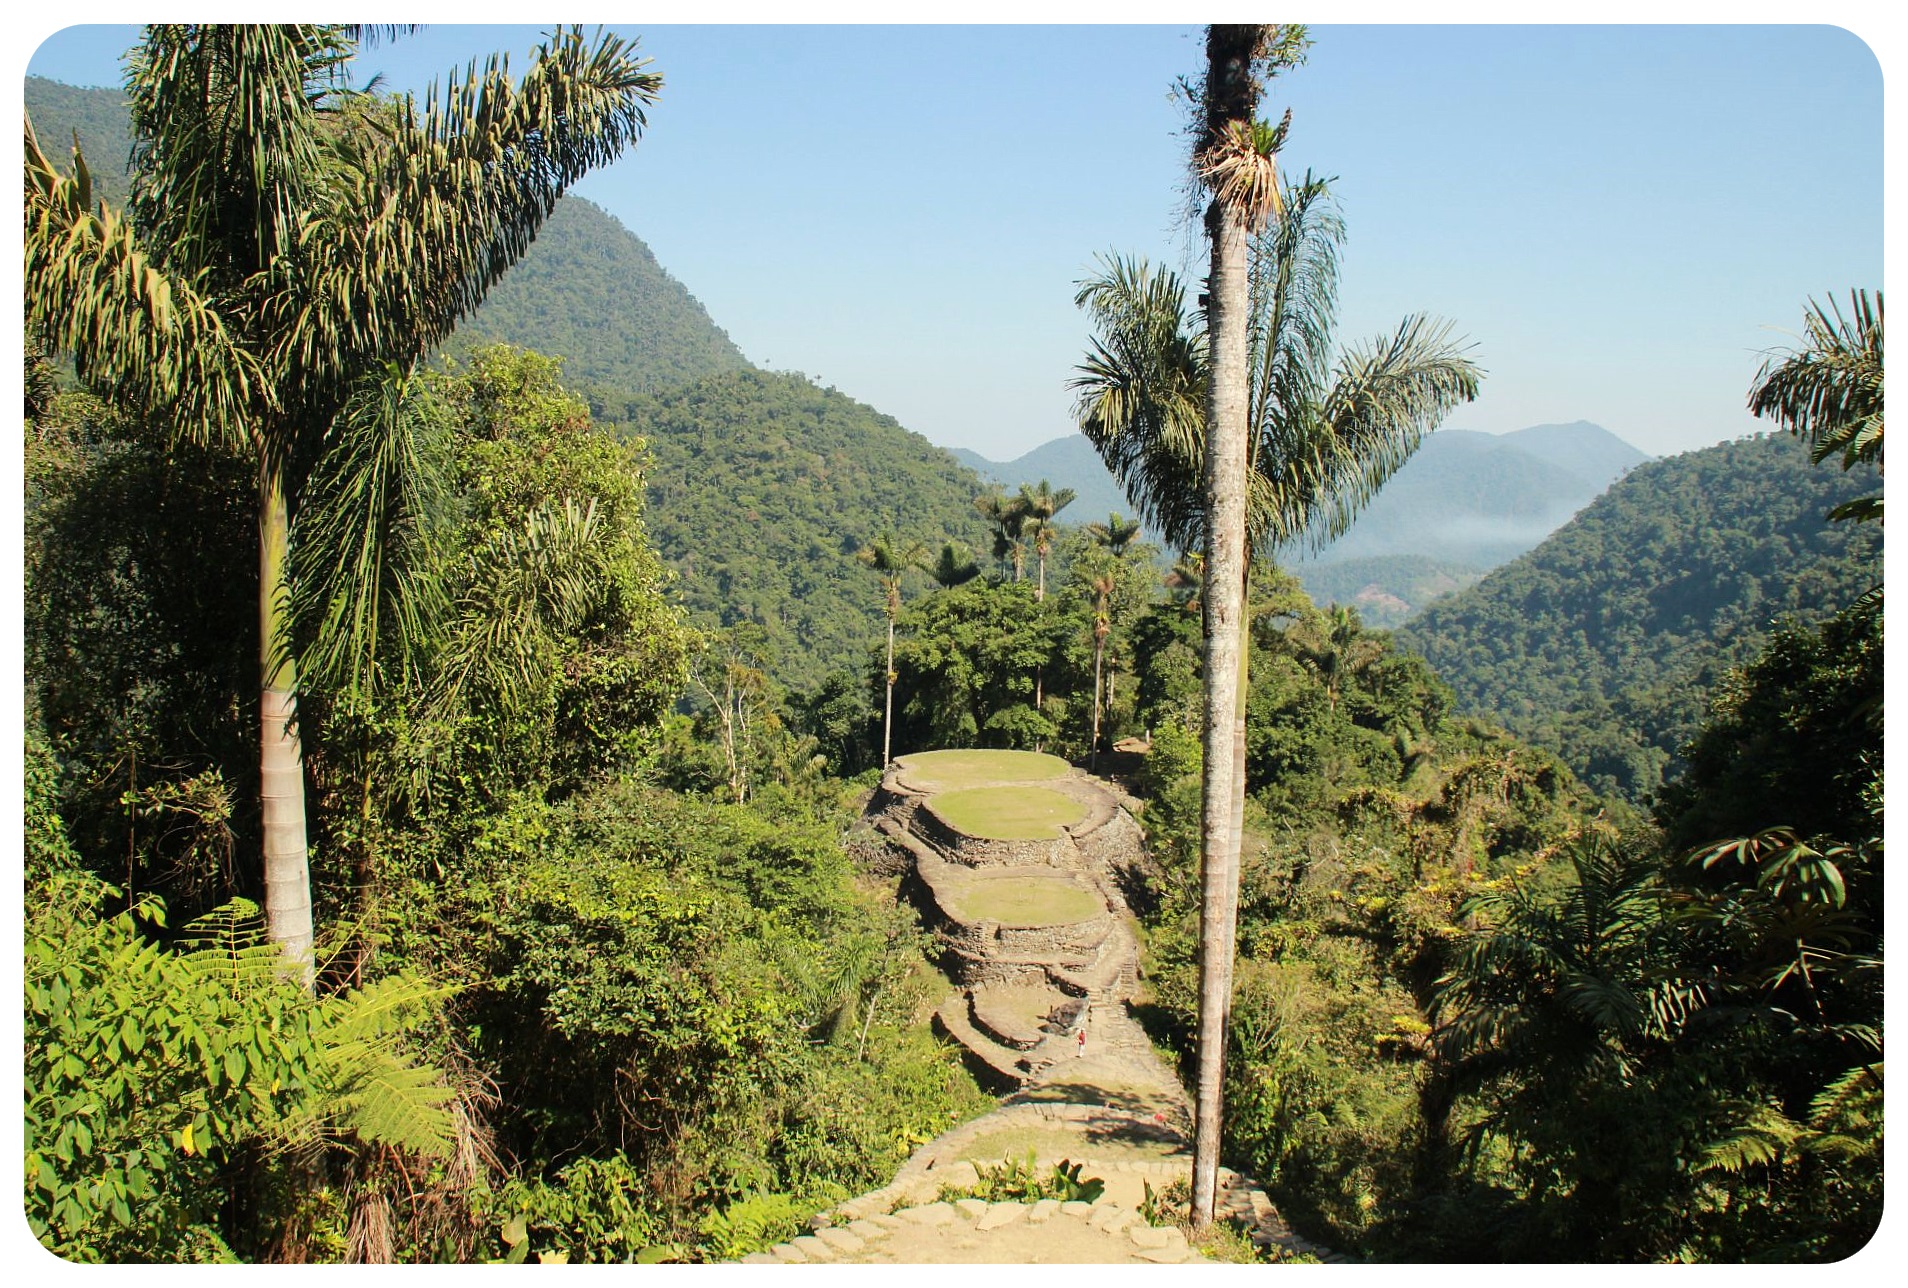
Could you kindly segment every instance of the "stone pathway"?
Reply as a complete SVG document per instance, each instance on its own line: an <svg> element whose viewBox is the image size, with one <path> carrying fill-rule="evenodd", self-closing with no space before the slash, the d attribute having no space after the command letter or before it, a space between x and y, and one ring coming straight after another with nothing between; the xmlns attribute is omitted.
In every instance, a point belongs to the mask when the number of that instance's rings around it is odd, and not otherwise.
<svg viewBox="0 0 1908 1288"><path fill-rule="evenodd" d="M872 828L886 842L875 860L883 870L909 878L927 924L941 936L958 989L937 1011L936 1025L964 1048L977 1075L1009 1094L999 1108L947 1132L915 1151L889 1184L814 1218L812 1232L742 1259L749 1264L1156 1263L1204 1262L1177 1226L1149 1226L1138 1213L1148 1193L1191 1178L1191 1107L1181 1085L1126 1008L1137 990L1137 937L1119 890L1115 864L1137 860L1138 831L1115 788L1077 771L1031 780L1088 804L1087 817L1058 840L1024 844L958 836L921 806L933 793L932 755L903 758L885 777L870 806ZM1090 921L1058 926L975 926L947 907L940 895L978 870L1027 869L1063 870L1099 893L1105 905ZM1065 1159L1105 1185L1097 1202L988 1203L977 1199L942 1200L942 1192L975 1186L981 1167L1028 1159L1042 1177ZM1332 1263L1350 1260L1295 1236L1252 1178L1221 1168L1219 1208L1258 1247Z"/></svg>

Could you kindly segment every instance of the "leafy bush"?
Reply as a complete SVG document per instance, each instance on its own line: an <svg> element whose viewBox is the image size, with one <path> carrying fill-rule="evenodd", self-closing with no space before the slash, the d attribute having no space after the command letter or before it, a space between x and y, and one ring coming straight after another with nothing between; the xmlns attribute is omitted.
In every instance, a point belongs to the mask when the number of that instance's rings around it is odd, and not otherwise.
<svg viewBox="0 0 1908 1288"><path fill-rule="evenodd" d="M990 1202L1029 1202L1045 1199L1096 1202L1104 1192L1105 1184L1102 1178L1081 1178L1083 1164L1064 1159L1042 1176L1034 1165L1034 1155L1030 1152L1024 1160L1008 1160L996 1166L977 1165L978 1180L972 1185L964 1187L943 1185L939 1197L944 1200L974 1198Z"/></svg>
<svg viewBox="0 0 1908 1288"><path fill-rule="evenodd" d="M782 1193L752 1194L704 1217L699 1228L705 1238L704 1251L715 1260L734 1260L796 1236L805 1228L804 1221L811 1207L793 1195Z"/></svg>
<svg viewBox="0 0 1908 1288"><path fill-rule="evenodd" d="M287 1145L349 1135L420 1154L443 1153L451 1130L437 1073L408 1062L396 1041L441 992L402 975L344 996L314 1002L286 973L278 946L261 942L255 906L238 900L186 929L183 952L167 950L142 935L142 924L163 928L163 906L153 899L103 920L92 911L117 893L89 876L53 878L29 926L26 957L26 1211L34 1235L57 1254L77 1261L230 1259L217 1222L231 1163L254 1141Z"/></svg>

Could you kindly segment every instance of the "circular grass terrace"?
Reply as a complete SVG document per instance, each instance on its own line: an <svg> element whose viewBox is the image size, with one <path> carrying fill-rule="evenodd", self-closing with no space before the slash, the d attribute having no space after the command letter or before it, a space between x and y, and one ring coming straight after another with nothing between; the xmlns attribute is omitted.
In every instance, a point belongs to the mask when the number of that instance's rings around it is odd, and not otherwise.
<svg viewBox="0 0 1908 1288"><path fill-rule="evenodd" d="M1016 785L983 787L937 792L924 805L952 829L969 836L989 840L1053 840L1061 836L1067 827L1079 824L1089 815L1086 805L1050 789L1034 786Z"/></svg>
<svg viewBox="0 0 1908 1288"><path fill-rule="evenodd" d="M1105 905L1093 894L1067 878L1015 877L980 880L967 883L950 897L948 911L969 924L992 923L1005 926L1030 928L1072 924L1085 921L1105 911Z"/></svg>
<svg viewBox="0 0 1908 1288"><path fill-rule="evenodd" d="M951 749L909 754L895 759L912 781L928 791L954 791L990 784L1046 781L1064 776L1071 768L1067 761L1055 756L1035 752L979 749Z"/></svg>

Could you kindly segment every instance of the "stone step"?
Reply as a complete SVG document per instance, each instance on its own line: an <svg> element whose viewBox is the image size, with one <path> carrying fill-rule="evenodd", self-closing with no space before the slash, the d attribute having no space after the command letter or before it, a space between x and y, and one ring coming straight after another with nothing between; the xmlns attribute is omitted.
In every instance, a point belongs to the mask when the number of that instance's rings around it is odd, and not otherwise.
<svg viewBox="0 0 1908 1288"><path fill-rule="evenodd" d="M1062 1024L1055 1018L1076 1006L1075 1000L1051 988L993 984L977 987L970 992L970 1020L979 1031L1002 1045L1021 1051L1028 1051L1044 1043ZM1039 1018L1026 1018L1044 1010L1048 1019L1044 1025Z"/></svg>
<svg viewBox="0 0 1908 1288"><path fill-rule="evenodd" d="M965 991L956 991L948 996L935 1011L934 1020L939 1029L958 1043L969 1057L969 1066L984 1083L990 1083L997 1089L1016 1090L1024 1083L1028 1075L1021 1052L1001 1045L977 1030L969 1020L969 1000Z"/></svg>

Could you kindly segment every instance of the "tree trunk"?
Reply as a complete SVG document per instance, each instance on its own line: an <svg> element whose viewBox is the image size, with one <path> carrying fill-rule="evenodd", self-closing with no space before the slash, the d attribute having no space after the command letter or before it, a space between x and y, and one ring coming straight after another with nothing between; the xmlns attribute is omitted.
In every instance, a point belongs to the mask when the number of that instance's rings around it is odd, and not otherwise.
<svg viewBox="0 0 1908 1288"><path fill-rule="evenodd" d="M894 633L894 620L892 616L888 620L887 649L886 692L884 713L883 770L891 763L892 696L895 679L893 667Z"/></svg>
<svg viewBox="0 0 1908 1288"><path fill-rule="evenodd" d="M1233 821L1239 783L1235 781L1235 730L1239 710L1240 656L1246 593L1245 505L1249 396L1249 315L1246 212L1215 199L1205 214L1212 257L1208 285L1209 388L1207 409L1206 496L1209 535L1205 582L1205 725L1202 806L1202 891L1198 1065L1191 1220L1196 1229L1210 1225L1215 1212L1222 1131L1224 1064L1232 986L1237 870ZM1250 120L1257 102L1250 61L1262 27L1214 24L1207 32L1206 136L1215 138L1231 121Z"/></svg>
<svg viewBox="0 0 1908 1288"><path fill-rule="evenodd" d="M1097 757L1100 744L1100 736L1102 705L1102 671L1104 648L1104 638L1096 629L1094 669L1094 701L1092 731L1090 747L1090 765L1097 770Z"/></svg>
<svg viewBox="0 0 1908 1288"><path fill-rule="evenodd" d="M287 631L288 606L284 582L288 534L288 514L282 479L277 467L268 463L260 467L260 569L259 602L261 679L261 791L266 933L294 963L307 990L313 984L313 922L307 854L304 782L295 704L296 672Z"/></svg>

